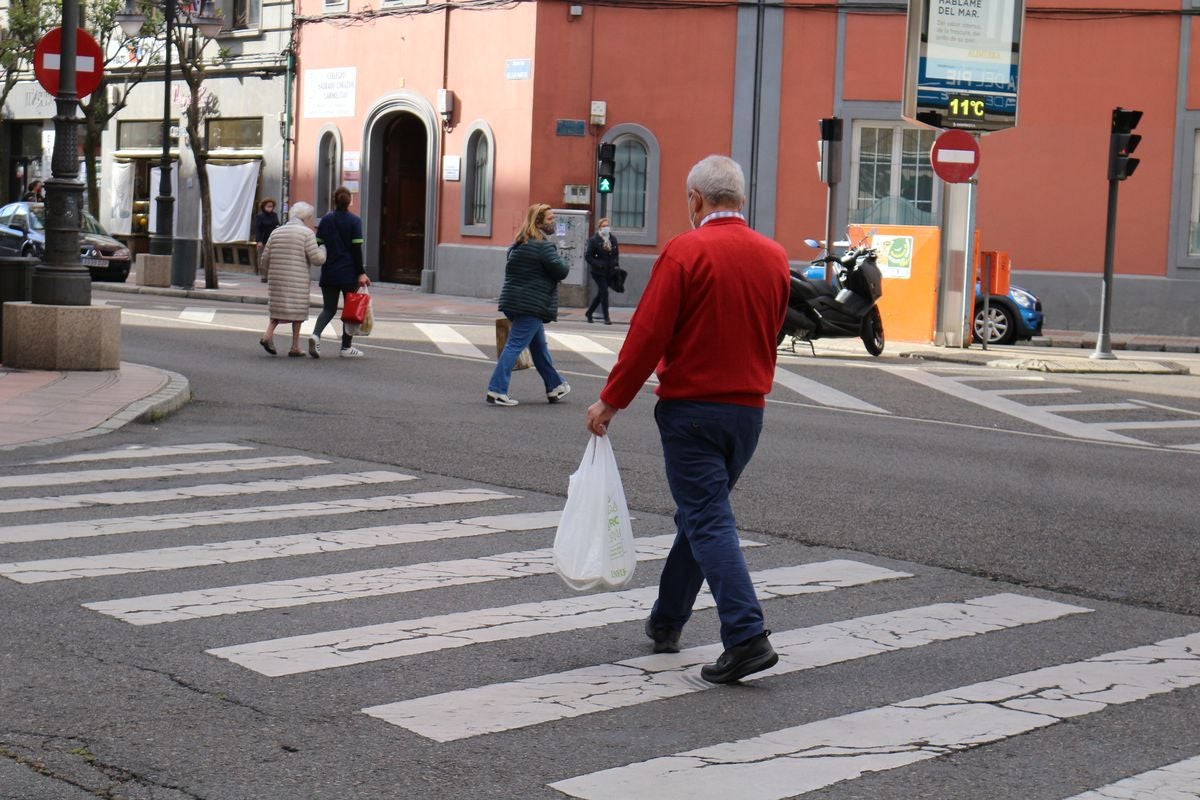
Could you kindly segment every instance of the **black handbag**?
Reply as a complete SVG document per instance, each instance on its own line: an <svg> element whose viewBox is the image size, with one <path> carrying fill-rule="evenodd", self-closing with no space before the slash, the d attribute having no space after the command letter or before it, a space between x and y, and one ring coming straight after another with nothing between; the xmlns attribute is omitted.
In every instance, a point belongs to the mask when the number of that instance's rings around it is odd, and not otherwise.
<svg viewBox="0 0 1200 800"><path fill-rule="evenodd" d="M609 281L609 288L614 292L623 293L625 289L625 281L627 277L627 271L619 267L615 267L612 271Z"/></svg>

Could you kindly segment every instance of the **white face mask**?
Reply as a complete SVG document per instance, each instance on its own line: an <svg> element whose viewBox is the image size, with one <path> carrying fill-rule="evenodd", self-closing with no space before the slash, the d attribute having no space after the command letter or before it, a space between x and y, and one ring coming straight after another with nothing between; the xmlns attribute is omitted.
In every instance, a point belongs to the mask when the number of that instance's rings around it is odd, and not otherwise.
<svg viewBox="0 0 1200 800"><path fill-rule="evenodd" d="M601 227L599 230L600 235L605 237L609 236L611 232L611 228L607 227Z"/></svg>

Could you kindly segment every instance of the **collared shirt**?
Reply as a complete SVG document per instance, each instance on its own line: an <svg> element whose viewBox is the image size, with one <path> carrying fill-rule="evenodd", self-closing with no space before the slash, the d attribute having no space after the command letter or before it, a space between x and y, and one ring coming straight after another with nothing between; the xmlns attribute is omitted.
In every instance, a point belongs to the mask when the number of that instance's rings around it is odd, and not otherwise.
<svg viewBox="0 0 1200 800"><path fill-rule="evenodd" d="M701 227L711 220L725 218L736 218L745 220L744 216L741 212L735 211L715 211L704 217L697 227Z"/></svg>

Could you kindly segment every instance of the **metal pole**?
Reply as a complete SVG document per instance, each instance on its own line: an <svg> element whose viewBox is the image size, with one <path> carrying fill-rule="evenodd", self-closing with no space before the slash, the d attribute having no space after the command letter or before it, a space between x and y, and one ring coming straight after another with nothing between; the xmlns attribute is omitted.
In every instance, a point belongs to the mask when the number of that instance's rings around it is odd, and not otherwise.
<svg viewBox="0 0 1200 800"><path fill-rule="evenodd" d="M974 325L974 273L975 267L974 258L977 191L976 193L977 179L972 178L967 181L968 189L966 232L964 251L964 271L965 275L963 305L964 303L964 320L967 324L961 345L962 349L969 348L972 341Z"/></svg>
<svg viewBox="0 0 1200 800"><path fill-rule="evenodd" d="M173 223L174 201L172 194L170 170L171 166L170 149L171 107L172 54L176 9L175 0L165 0L166 41L162 127L162 147L160 161L160 170L159 193L156 199L156 230L150 236L149 253L156 255L171 255L173 251Z"/></svg>
<svg viewBox="0 0 1200 800"><path fill-rule="evenodd" d="M1107 208L1106 229L1100 327L1096 348L1089 358L1100 360L1112 360L1117 358L1111 351L1110 335L1110 327L1113 281L1113 267L1118 189L1119 181L1110 179Z"/></svg>
<svg viewBox="0 0 1200 800"><path fill-rule="evenodd" d="M56 96L55 137L52 158L52 177L47 182L45 214L46 242L44 262L35 267L31 287L31 299L34 304L86 306L91 305L91 284L89 271L81 266L79 244L83 186L78 180L79 170L76 64L79 15L79 0L64 0L59 81L59 89Z"/></svg>

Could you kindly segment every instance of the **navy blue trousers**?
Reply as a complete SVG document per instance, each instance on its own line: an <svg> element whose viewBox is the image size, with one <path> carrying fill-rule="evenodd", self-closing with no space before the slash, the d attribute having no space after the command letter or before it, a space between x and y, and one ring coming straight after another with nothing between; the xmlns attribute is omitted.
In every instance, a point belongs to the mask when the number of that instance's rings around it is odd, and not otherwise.
<svg viewBox="0 0 1200 800"><path fill-rule="evenodd" d="M652 615L653 625L681 630L690 617L697 593L706 579L716 602L723 645L727 648L740 644L764 631L763 616L738 539L729 495L756 448L762 427L763 409L730 404L675 400L658 402L655 411L664 453L666 476L677 510L675 517L677 536L664 566Z"/></svg>

